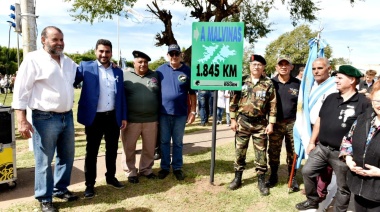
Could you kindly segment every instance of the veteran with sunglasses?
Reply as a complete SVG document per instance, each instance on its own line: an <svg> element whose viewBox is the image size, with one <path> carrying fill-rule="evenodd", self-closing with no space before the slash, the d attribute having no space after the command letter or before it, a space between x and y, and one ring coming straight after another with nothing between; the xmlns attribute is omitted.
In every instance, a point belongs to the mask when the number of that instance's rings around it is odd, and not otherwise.
<svg viewBox="0 0 380 212"><path fill-rule="evenodd" d="M159 126L161 146L161 161L160 165L161 169L158 174L158 179L165 179L170 172L170 165L177 180L184 180L184 173L182 172L183 160L182 149L183 151L183 139L186 123L190 124L195 121L196 101L196 96L195 91L190 89L190 80L191 72L190 68L181 62L181 52L180 48L177 44L173 44L168 47L167 59L168 57L169 62L164 64L157 68L156 72L158 73L159 79L161 86L161 101L159 122ZM188 94L190 98L191 111L188 115L188 106L187 102ZM170 154L171 147L170 143L172 139L173 146L172 149L172 154Z"/></svg>

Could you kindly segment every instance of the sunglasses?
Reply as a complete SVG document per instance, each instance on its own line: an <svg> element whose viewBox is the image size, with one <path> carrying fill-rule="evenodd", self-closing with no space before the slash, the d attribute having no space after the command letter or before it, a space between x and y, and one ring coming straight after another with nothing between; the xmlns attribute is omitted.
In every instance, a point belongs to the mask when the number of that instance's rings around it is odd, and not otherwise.
<svg viewBox="0 0 380 212"><path fill-rule="evenodd" d="M172 57L174 56L178 57L180 54L180 52L174 51L170 52L169 51L169 55Z"/></svg>

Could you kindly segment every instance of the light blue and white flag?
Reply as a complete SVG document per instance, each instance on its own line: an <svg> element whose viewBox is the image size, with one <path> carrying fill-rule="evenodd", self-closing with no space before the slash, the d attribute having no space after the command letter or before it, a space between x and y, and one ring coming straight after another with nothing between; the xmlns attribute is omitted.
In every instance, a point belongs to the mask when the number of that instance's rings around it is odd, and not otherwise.
<svg viewBox="0 0 380 212"><path fill-rule="evenodd" d="M309 54L307 62L305 67L303 76L300 87L299 92L297 107L296 121L293 129L294 145L295 153L299 156L297 157L296 170L301 166L302 159L306 158L305 152L305 148L307 148L311 135L310 109L311 109L313 104L313 99L318 99L320 95L324 94L321 92L315 96L310 96L311 89L314 83L314 79L312 71L312 64L315 59L319 57L324 57L324 49L326 45L327 45L325 41L320 39L319 34L318 37L308 40L309 48ZM309 98L312 97L312 99Z"/></svg>

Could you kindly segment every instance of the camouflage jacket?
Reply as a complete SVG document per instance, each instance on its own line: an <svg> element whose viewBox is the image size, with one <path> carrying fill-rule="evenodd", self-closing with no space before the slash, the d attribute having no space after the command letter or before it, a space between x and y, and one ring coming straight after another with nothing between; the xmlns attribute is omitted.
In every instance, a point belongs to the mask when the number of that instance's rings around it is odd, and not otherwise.
<svg viewBox="0 0 380 212"><path fill-rule="evenodd" d="M276 104L276 94L274 86L271 80L262 76L256 84L253 84L250 75L244 75L242 81L242 91L235 91L231 99L230 104L230 117L235 118L239 114L243 114L249 117L254 117L265 116L269 115L269 123L276 123L276 115L277 111Z"/></svg>

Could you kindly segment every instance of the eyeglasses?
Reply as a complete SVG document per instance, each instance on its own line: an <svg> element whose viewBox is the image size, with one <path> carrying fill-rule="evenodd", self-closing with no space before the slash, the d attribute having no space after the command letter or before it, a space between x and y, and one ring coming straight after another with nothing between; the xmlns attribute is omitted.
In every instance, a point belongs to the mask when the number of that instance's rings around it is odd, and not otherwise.
<svg viewBox="0 0 380 212"><path fill-rule="evenodd" d="M180 54L180 52L174 51L170 52L169 51L169 55L172 57L174 56L178 57Z"/></svg>

